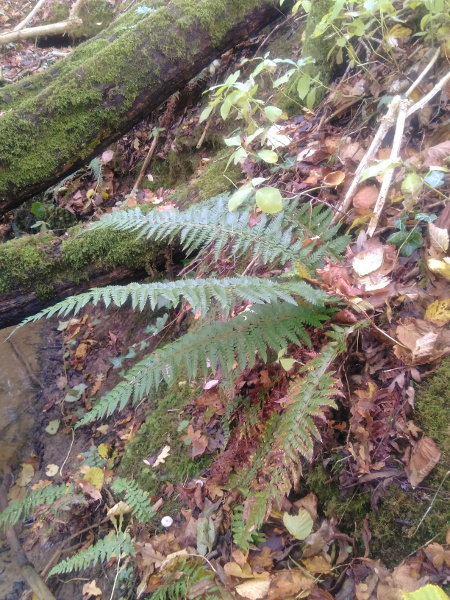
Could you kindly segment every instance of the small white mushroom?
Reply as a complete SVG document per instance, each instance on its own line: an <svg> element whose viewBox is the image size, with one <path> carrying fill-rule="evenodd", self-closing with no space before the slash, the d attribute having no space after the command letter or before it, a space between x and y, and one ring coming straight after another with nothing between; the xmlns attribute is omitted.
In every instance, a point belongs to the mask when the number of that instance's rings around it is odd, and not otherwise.
<svg viewBox="0 0 450 600"><path fill-rule="evenodd" d="M166 516L161 519L161 525L165 528L169 528L173 524L173 520L170 516Z"/></svg>

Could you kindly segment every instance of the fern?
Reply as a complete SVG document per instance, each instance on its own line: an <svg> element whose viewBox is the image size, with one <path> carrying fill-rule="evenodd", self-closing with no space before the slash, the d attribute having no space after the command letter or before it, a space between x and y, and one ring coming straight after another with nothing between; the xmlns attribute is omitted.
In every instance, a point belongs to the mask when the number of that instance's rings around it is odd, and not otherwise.
<svg viewBox="0 0 450 600"><path fill-rule="evenodd" d="M19 520L27 518L34 510L38 505L52 505L59 499L65 496L70 496L73 486L67 487L64 485L54 486L56 485L50 485L45 487L30 491L23 499L14 501L8 505L6 509L0 513L0 527L9 528L16 524Z"/></svg>
<svg viewBox="0 0 450 600"><path fill-rule="evenodd" d="M102 562L109 561L112 556L119 557L121 553L130 554L134 554L134 547L129 533L119 532L115 535L112 531L109 535L104 537L88 548L83 550L71 557L60 562L50 571L49 576L84 569L92 564L95 565L99 560Z"/></svg>
<svg viewBox="0 0 450 600"><path fill-rule="evenodd" d="M80 426L106 415L111 415L118 407L121 411L133 395L135 402L139 401L152 390L157 390L161 382L174 383L183 365L186 369L190 381L200 372L206 377L210 365L214 372L219 366L224 373L231 373L236 359L241 369L255 364L255 350L267 361L267 346L278 352L289 342L300 344L302 340L309 345L310 341L303 324L321 327L321 323L330 317L326 312L318 312L303 306L298 306L285 303L278 303L273 305L256 306L250 311L246 311L224 323L215 323L204 327L195 333L188 333L178 340L151 354L133 366L127 373L122 381L95 404L93 408L76 426Z"/></svg>
<svg viewBox="0 0 450 600"><path fill-rule="evenodd" d="M148 521L156 514L152 510L152 505L148 493L141 489L135 481L123 478L121 478L114 481L111 486L112 490L117 493L121 493L125 492L125 502L131 507L133 515L140 521L144 523Z"/></svg>
<svg viewBox="0 0 450 600"><path fill-rule="evenodd" d="M244 520L242 507L235 510L233 521L234 540L245 551L248 547L251 536L262 524L274 501L297 485L302 472L302 458L310 460L312 456L314 440L320 440L320 434L314 422L313 418L321 415L321 407L326 406L336 407L332 398L336 393L336 383L332 375L326 372L339 352L343 351L343 341L341 337L336 341L331 342L322 348L321 355L309 361L300 371L305 376L299 376L291 383L286 398L288 406L281 414L273 414L269 421L263 436L251 464L232 477L229 485L246 490L246 502L249 506L249 518ZM258 490L252 491L255 481L258 481Z"/></svg>
<svg viewBox="0 0 450 600"><path fill-rule="evenodd" d="M190 595L189 591L194 585L199 583L204 580L213 580L213 573L205 568L200 560L196 559L183 559L185 560L170 562L168 568L170 569L164 575L164 581L160 583L158 589L145 599L147 600L183 600L188 597L193 599L203 597L212 600L213 597L209 596L208 591L203 592L199 595ZM211 591L217 590L217 586L214 586Z"/></svg>
<svg viewBox="0 0 450 600"><path fill-rule="evenodd" d="M77 313L89 302L96 304L102 299L107 307L113 302L117 306L123 306L130 298L133 308L138 308L142 311L148 303L153 310L157 307L160 300L164 298L176 306L182 298L189 302L194 312L202 311L203 316L210 307L212 298L216 300L226 316L237 301L247 300L255 304L269 303L283 300L292 304L296 303L294 297L300 298L318 307L323 307L327 294L319 289L315 289L304 281L279 282L275 280L252 277L240 277L219 280L214 278L181 280L173 282L161 282L145 284L134 283L124 286L113 286L92 289L88 292L68 298L24 320L20 326L30 322L55 315L65 316L71 311Z"/></svg>
<svg viewBox="0 0 450 600"><path fill-rule="evenodd" d="M273 215L262 214L258 223L250 223L251 212L229 212L227 204L228 195L221 195L207 202L192 207L184 211L177 210L163 211L154 210L144 215L139 208L129 211L117 211L94 223L87 231L98 229L109 228L120 231L131 230L139 232L139 237L144 236L156 240L180 238L184 248L189 254L212 243L216 260L229 241L232 243L231 253L239 256L251 249L254 257L261 252L261 258L266 264L275 262L288 263L300 262L311 273L323 264L324 257L338 258L349 242L348 235L332 239L336 232L336 228L326 232L332 217L332 211L321 206L315 207L312 215L307 212L307 206L294 215L299 203L293 201L288 212L284 212ZM311 239L317 236L321 238L315 241Z"/></svg>

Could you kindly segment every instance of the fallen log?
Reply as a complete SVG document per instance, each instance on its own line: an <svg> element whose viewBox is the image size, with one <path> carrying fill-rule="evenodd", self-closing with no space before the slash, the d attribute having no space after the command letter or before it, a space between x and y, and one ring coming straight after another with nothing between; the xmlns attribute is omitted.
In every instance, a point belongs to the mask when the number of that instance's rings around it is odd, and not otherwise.
<svg viewBox="0 0 450 600"><path fill-rule="evenodd" d="M220 54L261 29L280 15L279 0L170 0L146 0L128 11L97 36L79 46L72 56L62 60L47 72L0 89L0 216L79 168L122 135L191 79ZM283 10L288 10L293 3L289 0L283 4Z"/></svg>

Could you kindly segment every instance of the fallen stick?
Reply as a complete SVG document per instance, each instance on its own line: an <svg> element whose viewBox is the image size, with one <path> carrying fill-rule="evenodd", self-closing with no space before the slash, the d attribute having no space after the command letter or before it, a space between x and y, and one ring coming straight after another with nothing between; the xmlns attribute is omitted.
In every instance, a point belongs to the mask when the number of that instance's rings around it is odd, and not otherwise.
<svg viewBox="0 0 450 600"><path fill-rule="evenodd" d="M47 1L48 0L39 0L39 1L36 5L31 11L19 24L14 27L13 31L18 31L24 28L34 17L40 9Z"/></svg>
<svg viewBox="0 0 450 600"><path fill-rule="evenodd" d="M24 553L17 535L13 527L6 530L6 537L11 550L12 555L19 568L21 574L27 582L38 600L56 600L51 592L41 577L36 571ZM8 505L7 493L12 480L12 476L10 472L5 471L0 489L0 508L2 511L6 509Z"/></svg>

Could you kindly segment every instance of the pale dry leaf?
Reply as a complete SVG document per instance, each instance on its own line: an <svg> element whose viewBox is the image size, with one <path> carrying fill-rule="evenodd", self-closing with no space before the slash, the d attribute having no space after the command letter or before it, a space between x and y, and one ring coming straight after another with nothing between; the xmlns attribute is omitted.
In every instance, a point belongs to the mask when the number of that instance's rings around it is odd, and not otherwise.
<svg viewBox="0 0 450 600"><path fill-rule="evenodd" d="M318 496L313 492L311 492L305 496L294 503L297 508L302 509L300 508L307 510L313 520L317 519Z"/></svg>
<svg viewBox="0 0 450 600"><path fill-rule="evenodd" d="M56 475L59 470L59 466L55 464L50 464L48 465L47 466L45 472L48 477L52 477Z"/></svg>
<svg viewBox="0 0 450 600"><path fill-rule="evenodd" d="M430 239L430 248L434 250L438 255L441 254L442 255L446 253L449 247L449 235L448 230L438 227L433 223L429 223L428 228L429 235ZM434 258L439 258L439 256L434 256Z"/></svg>
<svg viewBox="0 0 450 600"><path fill-rule="evenodd" d="M371 238L364 243L363 248L353 259L352 264L353 269L358 276L365 276L377 270L382 266L384 257L384 248L378 238Z"/></svg>
<svg viewBox="0 0 450 600"><path fill-rule="evenodd" d="M16 484L21 487L25 487L31 480L33 477L35 472L33 467L31 464L25 463L24 463L22 467L22 469L18 477L17 476Z"/></svg>
<svg viewBox="0 0 450 600"><path fill-rule="evenodd" d="M99 596L102 594L102 590L97 586L96 581L97 580L93 580L83 585L82 592L85 597L86 595L86 598L90 598L92 596Z"/></svg>
<svg viewBox="0 0 450 600"><path fill-rule="evenodd" d="M171 449L169 445L166 445L161 451L159 455L157 457L155 462L152 466L152 468L154 468L164 463L166 458L168 457L170 453L170 449Z"/></svg>
<svg viewBox="0 0 450 600"><path fill-rule="evenodd" d="M270 580L252 579L236 586L235 590L243 597L249 600L257 600L262 599L266 597L270 587Z"/></svg>
<svg viewBox="0 0 450 600"><path fill-rule="evenodd" d="M132 509L126 502L122 501L120 501L108 510L107 515L108 516L118 516L129 513L133 510Z"/></svg>

